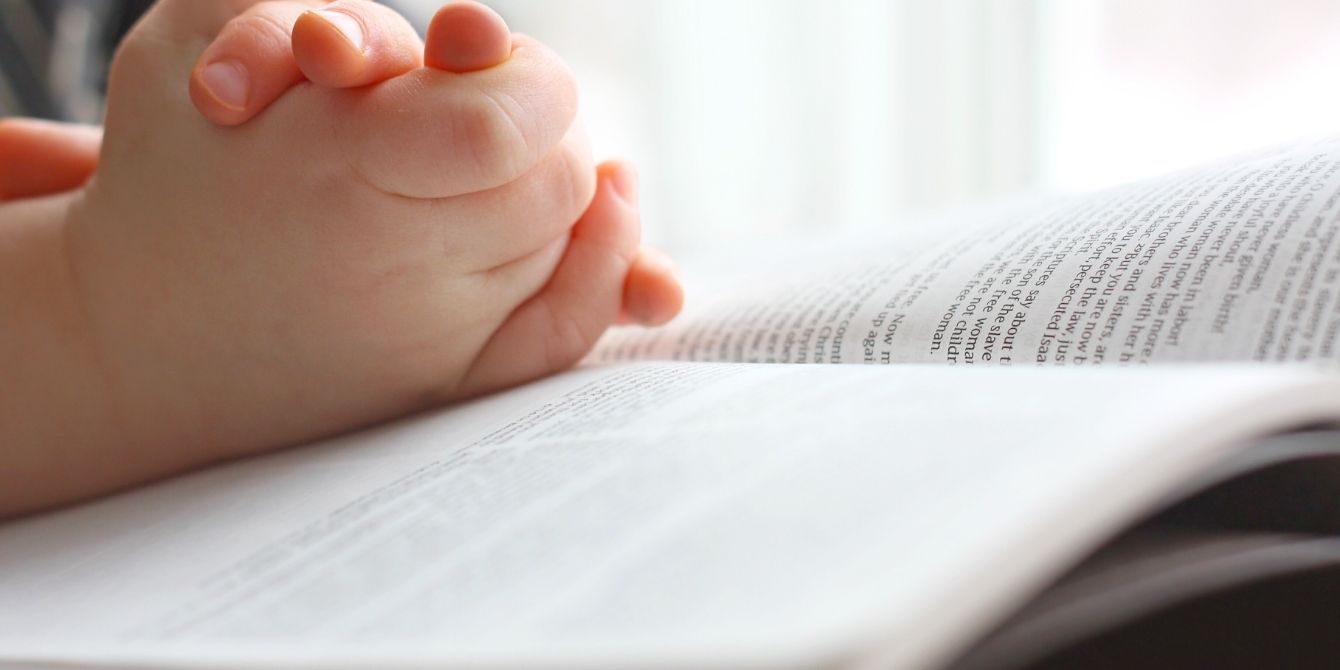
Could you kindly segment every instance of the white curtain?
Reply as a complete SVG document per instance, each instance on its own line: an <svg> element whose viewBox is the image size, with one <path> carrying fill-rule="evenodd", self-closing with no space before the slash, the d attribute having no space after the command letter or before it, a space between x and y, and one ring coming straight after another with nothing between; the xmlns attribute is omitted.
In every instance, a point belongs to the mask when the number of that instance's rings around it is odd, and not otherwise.
<svg viewBox="0 0 1340 670"><path fill-rule="evenodd" d="M1050 0L1040 32L1044 37L1042 62L1048 84L1044 108L1047 132L1040 147L1042 183L1061 188L1083 188L1123 181L1307 135L1340 133L1340 2L1330 0Z"/></svg>

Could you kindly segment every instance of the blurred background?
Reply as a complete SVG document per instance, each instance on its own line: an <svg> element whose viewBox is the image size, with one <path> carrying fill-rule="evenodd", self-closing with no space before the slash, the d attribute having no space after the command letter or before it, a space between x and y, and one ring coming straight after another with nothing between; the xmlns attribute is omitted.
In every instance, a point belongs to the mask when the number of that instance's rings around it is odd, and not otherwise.
<svg viewBox="0 0 1340 670"><path fill-rule="evenodd" d="M633 0L491 0L514 29L540 37L569 59L583 87L583 114L599 155L631 157L643 174L647 238L676 254L787 233L848 225L915 226L922 212L1024 191L1072 191L1100 187L1302 135L1340 132L1340 0ZM101 55L146 3L105 0L0 0L0 112L94 121L100 112ZM392 3L422 28L440 0L401 0Z"/></svg>

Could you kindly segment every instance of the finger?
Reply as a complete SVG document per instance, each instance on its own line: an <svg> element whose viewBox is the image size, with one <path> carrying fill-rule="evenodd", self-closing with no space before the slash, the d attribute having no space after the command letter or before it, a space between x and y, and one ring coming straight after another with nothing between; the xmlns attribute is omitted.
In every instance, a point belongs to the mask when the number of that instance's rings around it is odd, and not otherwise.
<svg viewBox="0 0 1340 670"><path fill-rule="evenodd" d="M503 63L511 55L512 45L511 32L502 17L488 7L471 0L462 0L444 5L435 15L429 25L425 47L424 60L426 66L453 72L467 72L484 69Z"/></svg>
<svg viewBox="0 0 1340 670"><path fill-rule="evenodd" d="M414 29L400 14L385 6L366 0L338 0L328 5L302 14L295 23L292 34L292 53L298 67L308 80L325 87L342 88L365 86L398 76L421 66L424 46Z"/></svg>
<svg viewBox="0 0 1340 670"><path fill-rule="evenodd" d="M328 106L331 116L326 125L340 128L341 150L366 182L386 192L416 198L442 198L498 187L529 171L559 143L573 124L577 107L576 86L571 72L557 56L536 41L515 35L516 47L506 64L462 75L424 67Z"/></svg>
<svg viewBox="0 0 1340 670"><path fill-rule="evenodd" d="M586 354L619 314L625 278L637 248L639 232L635 175L630 167L619 163L606 163L599 168L597 194L588 211L574 227L566 251L548 283L534 296L520 306L494 334L462 382L461 393L471 395L496 390L568 368Z"/></svg>
<svg viewBox="0 0 1340 670"><path fill-rule="evenodd" d="M159 0L145 18L182 33L209 36L216 36L229 21L242 14L257 4L261 4L264 0L212 0L205 2L198 0ZM315 0L307 4L319 4L319 0Z"/></svg>
<svg viewBox="0 0 1340 670"><path fill-rule="evenodd" d="M590 205L596 189L596 171L584 133L576 129L531 171L504 185L493 189L442 199L402 200L401 206L408 209L410 219L437 229L445 247L456 252L459 257L451 259L460 270L469 273L489 272L500 266L530 255L552 242L568 236L572 227Z"/></svg>
<svg viewBox="0 0 1340 670"><path fill-rule="evenodd" d="M213 41L198 58L190 76L189 94L197 109L213 123L228 126L244 123L263 110L294 85L304 79L294 59L290 36L297 18L312 7L313 3L299 0L275 0L256 4L226 23Z"/></svg>
<svg viewBox="0 0 1340 670"><path fill-rule="evenodd" d="M96 127L17 118L0 119L0 200L49 195L79 187L92 175L97 165L102 135L101 129Z"/></svg>
<svg viewBox="0 0 1340 670"><path fill-rule="evenodd" d="M622 308L620 318L621 323L648 326L658 326L667 323L681 312L684 302L684 290L670 259L659 251L648 247L644 247L639 250L630 267L624 284Z"/></svg>

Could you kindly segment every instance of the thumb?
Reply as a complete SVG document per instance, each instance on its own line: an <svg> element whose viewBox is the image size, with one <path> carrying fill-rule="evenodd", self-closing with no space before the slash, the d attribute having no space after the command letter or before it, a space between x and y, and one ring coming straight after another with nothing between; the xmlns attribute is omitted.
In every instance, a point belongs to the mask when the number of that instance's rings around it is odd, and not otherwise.
<svg viewBox="0 0 1340 670"><path fill-rule="evenodd" d="M467 72L489 68L508 60L512 50L511 32L501 16L487 7L472 0L463 0L446 4L435 14L428 28L425 42L424 63L429 67L452 72Z"/></svg>

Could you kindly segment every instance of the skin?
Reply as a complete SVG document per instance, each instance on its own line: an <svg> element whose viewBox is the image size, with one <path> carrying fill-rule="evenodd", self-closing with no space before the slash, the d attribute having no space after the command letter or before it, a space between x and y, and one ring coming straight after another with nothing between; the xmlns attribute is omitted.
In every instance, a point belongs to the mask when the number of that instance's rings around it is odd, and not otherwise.
<svg viewBox="0 0 1340 670"><path fill-rule="evenodd" d="M508 34L500 18L474 2L449 5L435 19L423 45L403 21L379 5L347 0L320 8L353 21L309 11L317 3L163 0L126 40L112 67L105 135L99 146L95 130L8 121L0 124L0 156L26 146L34 169L0 169L0 314L11 327L0 332L0 480L0 515L12 515L95 495L216 461L282 447L526 381L568 367L618 318L654 325L675 315L683 296L660 254L638 248L636 176L617 161L594 167L575 118L576 94L570 73L558 58L532 39Z"/></svg>
<svg viewBox="0 0 1340 670"><path fill-rule="evenodd" d="M0 201L49 195L80 187L95 170L101 138L101 128L63 124L30 119L2 119L0 123L0 155L6 158L0 162Z"/></svg>

